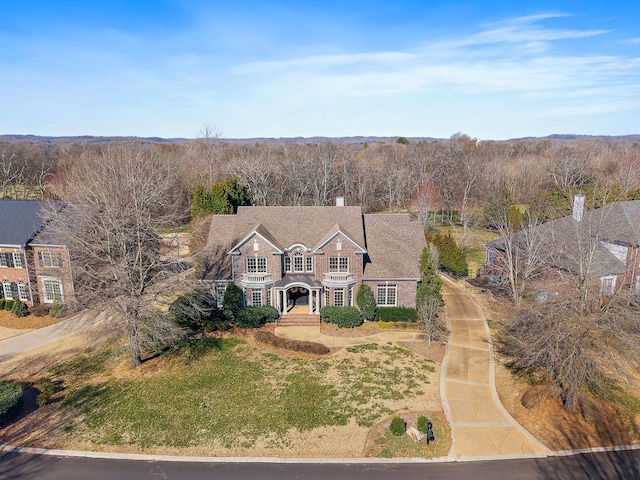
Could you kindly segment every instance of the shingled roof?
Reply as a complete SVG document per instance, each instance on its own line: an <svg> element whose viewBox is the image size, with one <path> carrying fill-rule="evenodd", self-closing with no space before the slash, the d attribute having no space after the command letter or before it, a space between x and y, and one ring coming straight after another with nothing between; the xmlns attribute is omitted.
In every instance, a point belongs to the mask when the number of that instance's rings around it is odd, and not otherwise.
<svg viewBox="0 0 640 480"><path fill-rule="evenodd" d="M411 221L409 214L366 214L364 218L368 256L365 263L364 278L368 279L393 278L398 279L403 278L420 279L419 259L423 249L426 245L423 227L419 221Z"/></svg>
<svg viewBox="0 0 640 480"><path fill-rule="evenodd" d="M48 202L44 201L14 200L0 200L0 230L0 245L8 247L16 247L23 248L46 224L48 220L47 210Z"/></svg>
<svg viewBox="0 0 640 480"><path fill-rule="evenodd" d="M364 274L366 278L420 278L419 257L426 243L421 223L411 221L408 214L379 214L363 215L360 206L325 207L307 206L302 207L282 206L267 207L239 207L237 215L213 215L205 252L217 266L215 279L231 278L231 263L228 252L254 230L282 250L299 243L312 250L319 247L339 231L343 233L356 243L366 253Z"/></svg>

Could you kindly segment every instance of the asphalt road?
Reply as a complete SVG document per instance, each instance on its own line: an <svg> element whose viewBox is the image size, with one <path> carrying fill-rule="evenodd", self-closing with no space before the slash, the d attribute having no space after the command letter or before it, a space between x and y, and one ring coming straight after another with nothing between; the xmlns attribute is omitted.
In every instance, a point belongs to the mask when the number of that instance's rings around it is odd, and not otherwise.
<svg viewBox="0 0 640 480"><path fill-rule="evenodd" d="M589 479L640 479L640 450L596 453L568 456L531 459L420 464L386 464L238 463L207 463L157 462L64 457L11 453L0 453L0 479L77 480L147 479L153 480L200 479L249 479L280 480L297 479L301 480L352 479L382 480L399 478L403 480L448 479L468 479L481 480L508 479L512 480L549 479L566 480Z"/></svg>

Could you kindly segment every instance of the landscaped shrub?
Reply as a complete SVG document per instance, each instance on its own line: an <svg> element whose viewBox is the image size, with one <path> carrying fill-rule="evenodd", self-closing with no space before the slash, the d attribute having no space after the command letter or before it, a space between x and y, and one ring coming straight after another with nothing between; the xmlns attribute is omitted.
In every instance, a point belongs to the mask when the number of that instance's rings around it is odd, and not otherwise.
<svg viewBox="0 0 640 480"><path fill-rule="evenodd" d="M462 247L458 245L453 237L449 234L444 235L439 233L429 234L426 236L428 242L434 244L438 251L439 266L442 270L447 271L457 276L465 276L469 273L466 261L466 256Z"/></svg>
<svg viewBox="0 0 640 480"><path fill-rule="evenodd" d="M178 325L189 328L193 330L198 330L204 327L205 323L210 317L212 312L215 307L215 299L211 293L203 289L198 289L180 296L172 302L169 308L169 313L173 316L174 320Z"/></svg>
<svg viewBox="0 0 640 480"><path fill-rule="evenodd" d="M418 416L417 425L417 430L423 433L426 433L427 431L429 421L427 417L423 415Z"/></svg>
<svg viewBox="0 0 640 480"><path fill-rule="evenodd" d="M22 385L4 381L0 383L0 420L2 420L9 411L18 404L22 396L23 389Z"/></svg>
<svg viewBox="0 0 640 480"><path fill-rule="evenodd" d="M353 328L359 326L363 323L363 319L358 309L354 307L339 307L325 306L320 309L320 313L321 321L328 323L333 323L342 328Z"/></svg>
<svg viewBox="0 0 640 480"><path fill-rule="evenodd" d="M254 338L259 342L278 348L317 355L324 355L330 353L330 349L322 344L313 342L293 340L277 336L273 333L268 331L260 330L255 333Z"/></svg>
<svg viewBox="0 0 640 480"><path fill-rule="evenodd" d="M418 321L418 317L416 309L404 307L379 307L376 312L376 321L391 322L409 322L413 323Z"/></svg>
<svg viewBox="0 0 640 480"><path fill-rule="evenodd" d="M36 389L38 389L39 393L37 397L37 402L40 407L46 405L50 398L55 392L55 386L53 382L48 378L44 378L37 381L34 385Z"/></svg>
<svg viewBox="0 0 640 480"><path fill-rule="evenodd" d="M64 305L59 303L53 303L49 308L49 315L54 318L55 318L63 316L64 312Z"/></svg>
<svg viewBox="0 0 640 480"><path fill-rule="evenodd" d="M244 328L258 328L269 322L274 322L278 317L278 312L273 306L261 306L259 307L246 307L239 310L235 324L237 327Z"/></svg>
<svg viewBox="0 0 640 480"><path fill-rule="evenodd" d="M235 323L236 321L239 310L242 297L242 292L238 286L231 282L227 287L224 294L223 301L223 311L225 316L230 323Z"/></svg>
<svg viewBox="0 0 640 480"><path fill-rule="evenodd" d="M212 311L210 317L205 321L204 326L204 331L208 333L215 331L224 331L228 330L230 326L222 310L217 309Z"/></svg>
<svg viewBox="0 0 640 480"><path fill-rule="evenodd" d="M4 310L7 311L11 311L12 307L13 309L14 300L10 300L6 299L4 305Z"/></svg>
<svg viewBox="0 0 640 480"><path fill-rule="evenodd" d="M14 303L12 307L11 312L19 318L24 317L28 314L28 309L26 304L20 301L14 301Z"/></svg>
<svg viewBox="0 0 640 480"><path fill-rule="evenodd" d="M361 314L364 319L372 321L375 317L376 307L376 303L375 298L371 289L368 285L362 284L359 288L356 297L356 302L360 310Z"/></svg>
<svg viewBox="0 0 640 480"><path fill-rule="evenodd" d="M6 299L2 298L0 300L0 310L4 310L5 300Z"/></svg>
<svg viewBox="0 0 640 480"><path fill-rule="evenodd" d="M401 436L405 434L406 430L406 422L400 417L394 417L391 422L389 429L393 435L397 436Z"/></svg>

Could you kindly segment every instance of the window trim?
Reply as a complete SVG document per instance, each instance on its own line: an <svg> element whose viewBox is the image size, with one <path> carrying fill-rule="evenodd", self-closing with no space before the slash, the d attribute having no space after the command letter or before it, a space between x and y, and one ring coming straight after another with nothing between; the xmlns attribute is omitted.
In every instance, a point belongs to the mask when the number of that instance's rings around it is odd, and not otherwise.
<svg viewBox="0 0 640 480"><path fill-rule="evenodd" d="M12 252L13 262L13 267L23 269L24 267L24 257L22 253L23 252Z"/></svg>
<svg viewBox="0 0 640 480"><path fill-rule="evenodd" d="M62 256L60 252L53 252L48 250L46 251L38 251L38 258L40 266L44 268L58 268L62 267Z"/></svg>
<svg viewBox="0 0 640 480"><path fill-rule="evenodd" d="M263 306L263 299L262 290L258 289L252 289L251 296L251 306ZM258 300L257 304L256 302L256 297Z"/></svg>
<svg viewBox="0 0 640 480"><path fill-rule="evenodd" d="M0 268L9 268L9 252L0 252Z"/></svg>
<svg viewBox="0 0 640 480"><path fill-rule="evenodd" d="M246 257L246 269L247 273L267 273L267 261L266 257Z"/></svg>
<svg viewBox="0 0 640 480"><path fill-rule="evenodd" d="M340 288L335 288L334 291L334 306L345 306L344 299L345 301L344 294L344 289ZM338 298L340 298L340 301L338 301Z"/></svg>
<svg viewBox="0 0 640 480"><path fill-rule="evenodd" d="M376 289L376 305L383 307L393 307L397 306L397 284L388 284L386 285L378 285ZM393 302L388 302L392 293L393 298Z"/></svg>
<svg viewBox="0 0 640 480"><path fill-rule="evenodd" d="M5 279L2 283L3 291L3 298L9 300L14 300L13 292L11 283L9 280Z"/></svg>
<svg viewBox="0 0 640 480"><path fill-rule="evenodd" d="M63 284L62 279L58 277L46 276L41 276L40 278L42 286L42 293L43 303L54 304L58 303L63 304L64 302L64 288ZM54 297L52 298L48 296L47 287L47 283L54 283L58 285L60 289L60 297L59 299L55 297L55 291L54 293Z"/></svg>
<svg viewBox="0 0 640 480"><path fill-rule="evenodd" d="M295 252L293 256L293 271L296 273L300 273L304 272L304 265L305 267L304 259L304 255L300 252Z"/></svg>
<svg viewBox="0 0 640 480"><path fill-rule="evenodd" d="M31 301L29 293L28 285L22 281L19 281L17 285L18 285L18 296L21 301Z"/></svg>
<svg viewBox="0 0 640 480"><path fill-rule="evenodd" d="M337 256L329 257L328 268L329 266L329 272L334 273L349 273L349 257Z"/></svg>
<svg viewBox="0 0 640 480"><path fill-rule="evenodd" d="M306 272L313 272L313 258L311 255L307 255L306 260Z"/></svg>

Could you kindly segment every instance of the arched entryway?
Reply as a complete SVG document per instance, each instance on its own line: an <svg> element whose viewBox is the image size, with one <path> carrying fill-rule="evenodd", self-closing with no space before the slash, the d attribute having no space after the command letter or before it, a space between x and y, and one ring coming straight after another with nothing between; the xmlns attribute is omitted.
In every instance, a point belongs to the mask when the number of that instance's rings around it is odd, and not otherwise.
<svg viewBox="0 0 640 480"><path fill-rule="evenodd" d="M307 314L309 311L310 294L308 288L301 286L294 286L287 289L287 310L289 314Z"/></svg>
<svg viewBox="0 0 640 480"><path fill-rule="evenodd" d="M306 315L319 315L321 297L322 285L311 276L300 276L301 278L284 278L274 284L273 293L273 304L281 315L295 314Z"/></svg>

